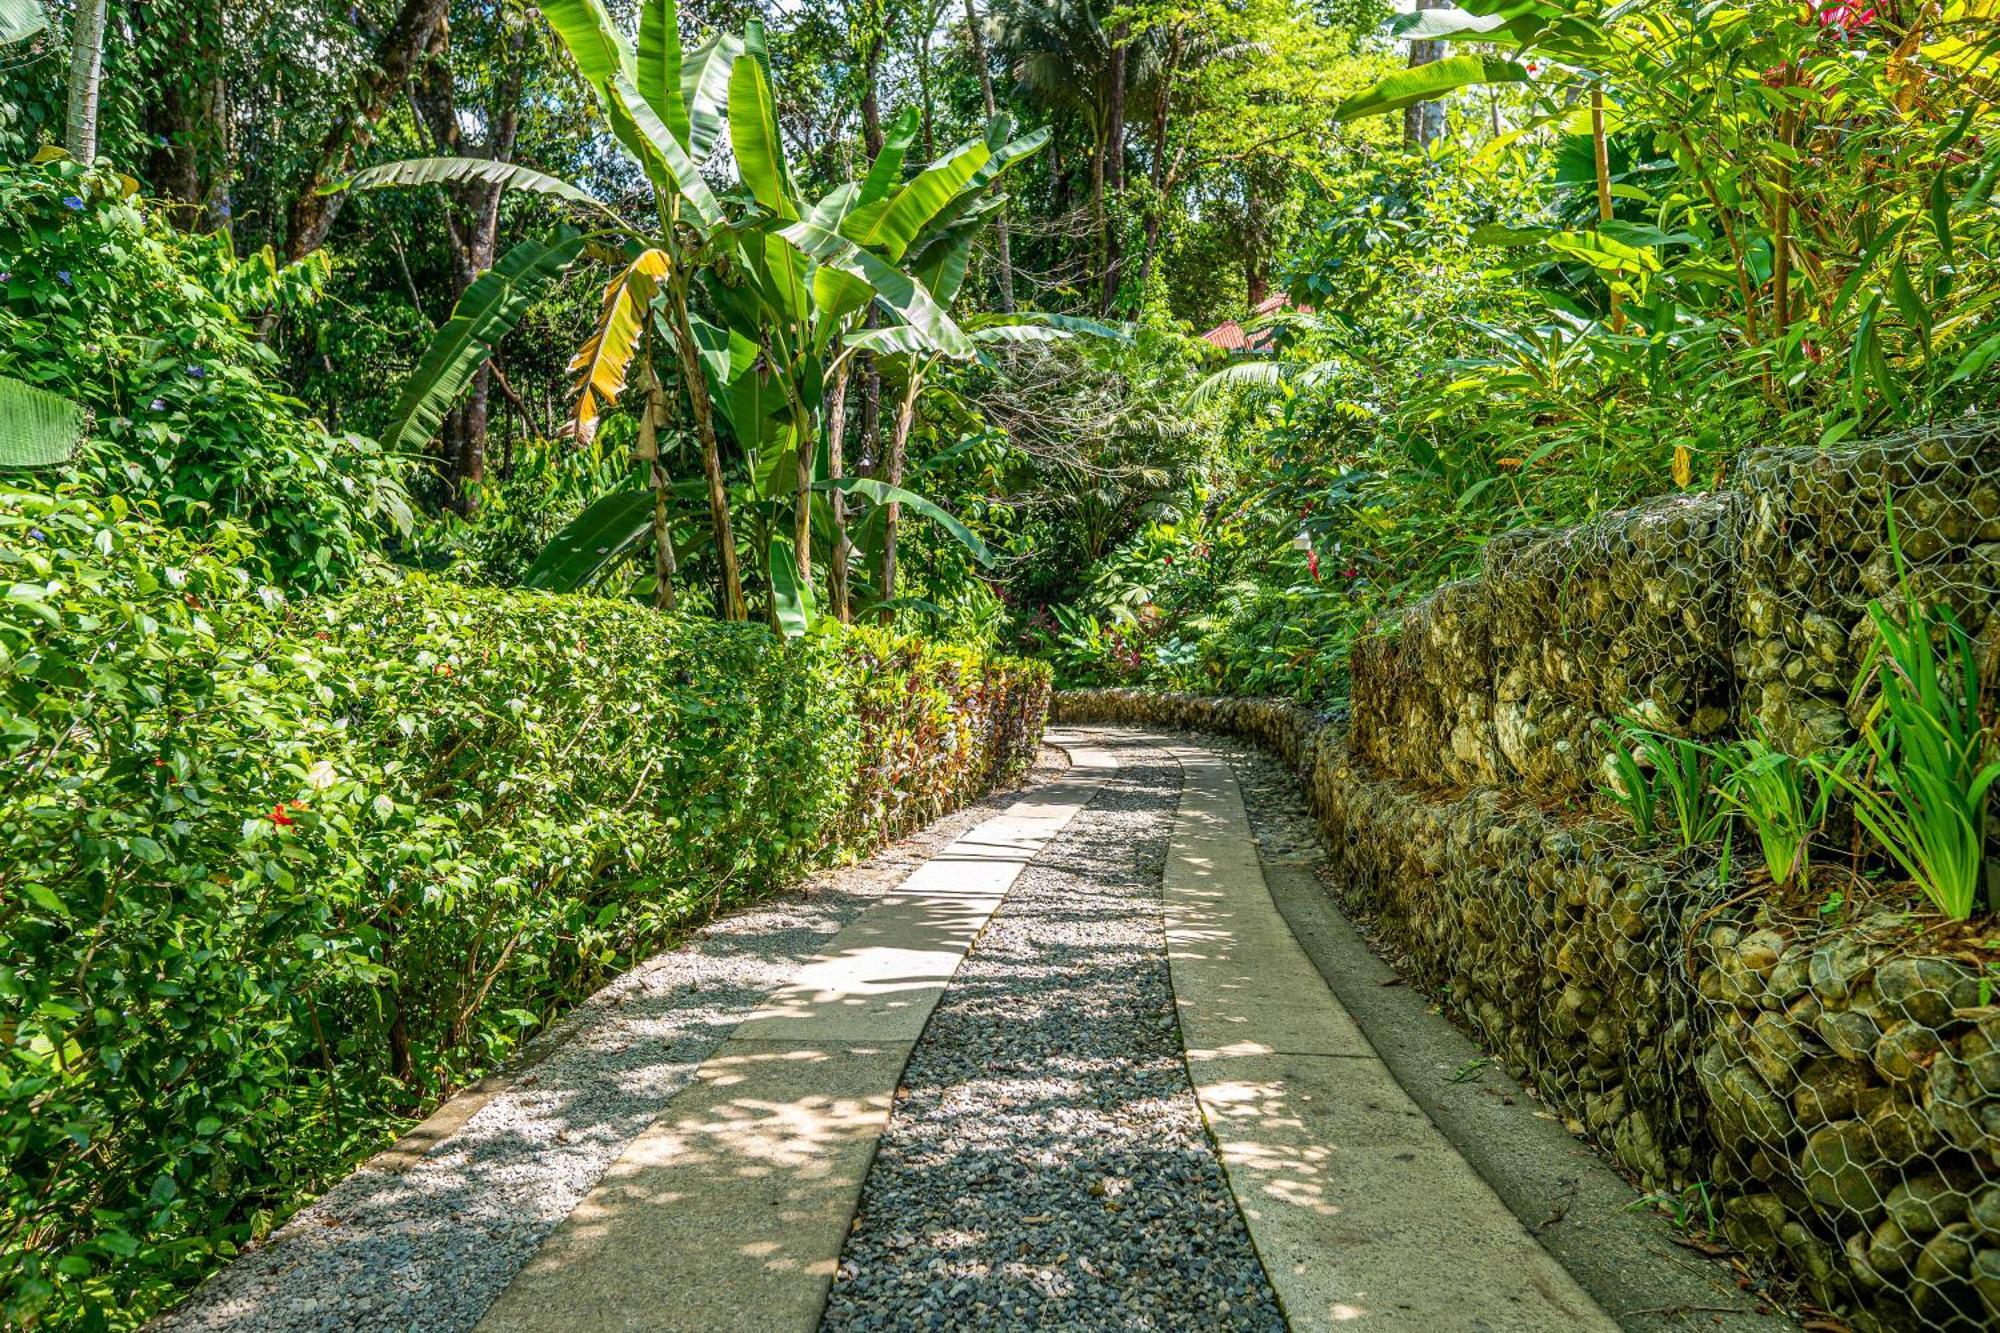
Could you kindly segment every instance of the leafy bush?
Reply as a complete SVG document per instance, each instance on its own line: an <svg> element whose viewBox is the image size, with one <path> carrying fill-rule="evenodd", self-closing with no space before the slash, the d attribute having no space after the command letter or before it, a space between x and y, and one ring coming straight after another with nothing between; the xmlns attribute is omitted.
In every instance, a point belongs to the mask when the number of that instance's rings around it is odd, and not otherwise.
<svg viewBox="0 0 2000 1333"><path fill-rule="evenodd" d="M259 561L287 585L322 589L359 564L385 533L410 523L400 464L365 436L328 434L277 384L277 356L259 339L253 322L262 310L309 299L325 268L323 259L278 271L267 253L239 263L222 237L185 236L148 213L119 177L64 160L33 166L0 166L0 372L67 396L94 412L93 438L71 472L106 491L154 506L166 521L201 531L229 519L263 530Z"/></svg>
<svg viewBox="0 0 2000 1333"><path fill-rule="evenodd" d="M0 879L0 1144L0 1323L133 1325L381 1142L394 1123L503 1057L530 1027L705 914L923 821L1023 766L1039 738L1047 670L857 631L784 641L760 626L668 617L609 600L462 588L419 576L293 607L255 581L244 531L226 522L192 538L125 500L0 491Z"/></svg>

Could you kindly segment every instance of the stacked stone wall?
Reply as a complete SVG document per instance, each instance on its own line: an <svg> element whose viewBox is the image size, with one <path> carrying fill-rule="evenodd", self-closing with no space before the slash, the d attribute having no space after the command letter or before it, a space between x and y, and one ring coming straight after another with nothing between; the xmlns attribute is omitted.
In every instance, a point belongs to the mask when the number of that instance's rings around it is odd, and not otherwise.
<svg viewBox="0 0 2000 1333"><path fill-rule="evenodd" d="M1808 895L1779 896L1745 871L1753 852L1639 850L1598 793L1608 724L1630 716L1663 730L1721 740L1756 730L1795 753L1845 746L1871 698L1854 687L1871 645L1870 599L1900 607L1902 578L1886 534L1892 510L1907 577L1919 597L1948 603L1991 665L2000 637L2000 434L1970 431L1821 452L1752 455L1728 492L1660 503L1564 532L1517 534L1490 548L1481 575L1440 589L1354 653L1351 722L1333 721L1288 702L1166 696L1126 690L1065 692L1056 703L1059 720L1209 728L1254 739L1292 763L1306 784L1345 905L1371 923L1381 945L1436 993L1512 1073L1652 1190L1747 1251L1790 1269L1813 1299L1867 1329L1986 1329L2000 1324L2000 985L1992 941L1940 923L1905 893L1829 874Z"/></svg>

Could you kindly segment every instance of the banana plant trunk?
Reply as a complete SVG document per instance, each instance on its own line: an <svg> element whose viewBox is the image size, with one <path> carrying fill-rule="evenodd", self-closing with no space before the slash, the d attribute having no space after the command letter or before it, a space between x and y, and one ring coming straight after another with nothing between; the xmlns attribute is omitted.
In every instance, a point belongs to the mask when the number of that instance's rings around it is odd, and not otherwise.
<svg viewBox="0 0 2000 1333"><path fill-rule="evenodd" d="M795 457L796 469L796 493L794 545L798 581L801 588L810 588L812 580L811 545L811 497L817 440L811 427L812 416L794 398L794 404L798 438Z"/></svg>
<svg viewBox="0 0 2000 1333"><path fill-rule="evenodd" d="M660 455L658 435L667 418L666 397L652 364L650 334L641 356L640 373L645 405L641 419L638 443L633 455L648 462L653 498L653 521L655 590L654 602L656 609L671 610L675 605L675 581L677 570L667 503L669 479Z"/></svg>
<svg viewBox="0 0 2000 1333"><path fill-rule="evenodd" d="M743 593L711 405L690 320L685 270L676 264L669 303L678 357L691 413L702 452L708 502L720 574L720 596L723 619L737 621L748 619L747 605Z"/></svg>
<svg viewBox="0 0 2000 1333"><path fill-rule="evenodd" d="M829 599L834 616L843 624L850 622L849 556L844 495L836 486L829 493L832 522L829 580ZM851 361L843 360L837 370L829 392L827 408L828 475L835 483L843 477L844 468L845 402Z"/></svg>
<svg viewBox="0 0 2000 1333"><path fill-rule="evenodd" d="M886 459L884 480L890 487L901 487L907 443L913 423L915 403L922 384L922 377L913 367L893 425L890 450ZM884 538L880 598L885 603L894 599L897 567L897 542L900 518L900 504L891 499L885 507ZM892 610L883 613L884 623L893 618Z"/></svg>

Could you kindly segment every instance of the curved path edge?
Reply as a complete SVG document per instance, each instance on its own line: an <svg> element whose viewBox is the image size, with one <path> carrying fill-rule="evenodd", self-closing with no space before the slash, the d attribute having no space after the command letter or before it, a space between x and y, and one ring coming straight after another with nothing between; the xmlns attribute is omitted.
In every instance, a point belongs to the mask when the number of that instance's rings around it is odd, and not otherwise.
<svg viewBox="0 0 2000 1333"><path fill-rule="evenodd" d="M1613 1332L1619 1327L1545 1250L1408 1096L1297 941L1269 891L1236 776L1226 757L1171 739L1164 744L1184 768L1184 785L1165 872L1167 941L1190 1078L1251 1236L1292 1329L1491 1330L1495 1333Z"/></svg>
<svg viewBox="0 0 2000 1333"><path fill-rule="evenodd" d="M1073 736L1056 736L1073 760L1067 775L961 836L833 938L793 981L737 1026L542 1245L477 1326L482 1333L570 1330L592 1333L632 1330L809 1330L816 1327L906 1062L942 992L1024 866L1096 796L1117 763L1110 753Z"/></svg>

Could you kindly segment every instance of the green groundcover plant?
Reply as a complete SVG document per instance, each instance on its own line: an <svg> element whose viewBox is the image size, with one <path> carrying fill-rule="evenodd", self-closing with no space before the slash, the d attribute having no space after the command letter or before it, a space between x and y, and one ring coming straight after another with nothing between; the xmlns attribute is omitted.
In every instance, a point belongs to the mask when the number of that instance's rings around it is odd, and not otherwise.
<svg viewBox="0 0 2000 1333"><path fill-rule="evenodd" d="M0 971L0 1325L131 1327L385 1140L397 1123L505 1056L528 1030L704 915L931 818L1026 765L1040 739L1048 670L850 629L785 640L762 626L672 617L613 600L454 586L417 576L291 604L248 573L250 535L225 521L191 537L129 500L1 490L0 497Z"/></svg>

